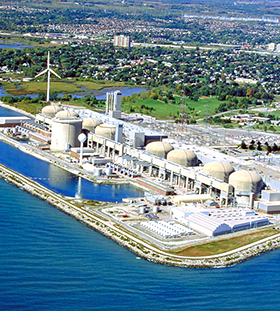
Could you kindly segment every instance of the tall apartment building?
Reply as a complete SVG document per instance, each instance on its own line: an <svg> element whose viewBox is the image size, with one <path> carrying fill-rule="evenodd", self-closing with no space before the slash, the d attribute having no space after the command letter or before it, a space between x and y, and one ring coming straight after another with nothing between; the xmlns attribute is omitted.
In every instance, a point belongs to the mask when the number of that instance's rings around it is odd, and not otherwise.
<svg viewBox="0 0 280 311"><path fill-rule="evenodd" d="M114 43L113 41L114 46L118 47L122 47L129 48L131 45L130 37L129 36L119 35L115 35L114 38Z"/></svg>
<svg viewBox="0 0 280 311"><path fill-rule="evenodd" d="M276 44L274 43L269 43L268 46L268 50L270 51L274 51L276 47Z"/></svg>

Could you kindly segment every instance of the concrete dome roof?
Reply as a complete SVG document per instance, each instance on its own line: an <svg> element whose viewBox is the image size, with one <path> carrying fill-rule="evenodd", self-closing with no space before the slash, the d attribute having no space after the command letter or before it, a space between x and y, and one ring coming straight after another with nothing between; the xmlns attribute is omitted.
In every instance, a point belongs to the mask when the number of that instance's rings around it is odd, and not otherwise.
<svg viewBox="0 0 280 311"><path fill-rule="evenodd" d="M93 132L95 132L95 128L99 125L102 124L102 121L98 119L94 118L84 118L83 120L82 127L83 129Z"/></svg>
<svg viewBox="0 0 280 311"><path fill-rule="evenodd" d="M106 138L111 139L113 140L115 137L116 128L115 125L111 124L101 124L95 128L95 134L99 135Z"/></svg>
<svg viewBox="0 0 280 311"><path fill-rule="evenodd" d="M56 105L47 105L49 106L45 106L42 110L42 114L43 114L52 118L55 117L56 113L63 110L60 107Z"/></svg>
<svg viewBox="0 0 280 311"><path fill-rule="evenodd" d="M208 162L203 168L203 172L215 178L216 178L225 182L228 182L229 175L234 172L233 166L228 163L224 162Z"/></svg>
<svg viewBox="0 0 280 311"><path fill-rule="evenodd" d="M153 142L149 143L146 147L146 150L147 152L159 157L164 158L166 158L167 154L174 149L170 143L160 142L162 141L155 141L157 142Z"/></svg>
<svg viewBox="0 0 280 311"><path fill-rule="evenodd" d="M170 162L176 163L183 166L195 166L198 164L198 160L196 154L192 151L187 150L183 149L177 149L170 151L167 155L167 160L172 161Z"/></svg>
<svg viewBox="0 0 280 311"><path fill-rule="evenodd" d="M243 170L232 173L229 178L229 183L235 188L235 192L240 194L248 192L258 193L261 191L262 185L263 184L261 176L255 172Z"/></svg>
<svg viewBox="0 0 280 311"><path fill-rule="evenodd" d="M67 110L63 110L58 112L57 112L55 116L56 118L65 119L72 118L76 118L80 116L74 111Z"/></svg>

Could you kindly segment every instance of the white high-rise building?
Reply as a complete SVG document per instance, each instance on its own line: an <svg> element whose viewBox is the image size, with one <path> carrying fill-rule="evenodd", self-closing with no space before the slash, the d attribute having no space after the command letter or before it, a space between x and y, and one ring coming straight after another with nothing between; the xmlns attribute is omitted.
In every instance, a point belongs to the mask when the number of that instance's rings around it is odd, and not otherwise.
<svg viewBox="0 0 280 311"><path fill-rule="evenodd" d="M268 50L270 51L274 51L276 46L275 43L269 43L268 46Z"/></svg>
<svg viewBox="0 0 280 311"><path fill-rule="evenodd" d="M116 35L114 36L114 40L113 42L114 46L118 47L122 47L129 48L131 45L130 37L128 36L120 35Z"/></svg>

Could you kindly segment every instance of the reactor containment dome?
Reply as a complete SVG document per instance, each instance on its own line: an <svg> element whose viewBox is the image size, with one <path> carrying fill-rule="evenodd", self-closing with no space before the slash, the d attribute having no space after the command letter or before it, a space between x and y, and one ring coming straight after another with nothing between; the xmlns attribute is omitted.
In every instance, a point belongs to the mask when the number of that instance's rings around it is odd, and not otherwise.
<svg viewBox="0 0 280 311"><path fill-rule="evenodd" d="M208 162L203 168L203 172L213 177L223 181L226 182L228 182L229 176L234 172L234 168L229 163L223 162Z"/></svg>
<svg viewBox="0 0 280 311"><path fill-rule="evenodd" d="M234 187L236 196L237 195L245 195L250 193L254 193L256 194L260 192L262 188L263 182L261 176L255 172L242 170L232 173L229 178L229 184L230 184Z"/></svg>
<svg viewBox="0 0 280 311"><path fill-rule="evenodd" d="M48 105L43 108L41 113L44 115L45 115L51 118L54 118L56 114L57 113L63 110L63 109L56 105Z"/></svg>
<svg viewBox="0 0 280 311"><path fill-rule="evenodd" d="M167 160L180 165L188 167L195 166L199 165L198 164L198 159L195 153L192 151L187 150L183 149L177 149L170 151L167 155Z"/></svg>
<svg viewBox="0 0 280 311"><path fill-rule="evenodd" d="M95 133L95 131L96 127L102 124L102 121L98 119L94 118L85 118L83 119L82 128L83 130L87 130L93 133Z"/></svg>
<svg viewBox="0 0 280 311"><path fill-rule="evenodd" d="M95 130L95 134L109 139L114 140L115 138L116 126L112 124L102 124L98 126L97 126Z"/></svg>
<svg viewBox="0 0 280 311"><path fill-rule="evenodd" d="M162 142L160 141L155 141L157 142L153 142L149 143L146 147L146 150L147 152L152 154L158 157L165 158L166 158L168 153L174 149L172 145L169 143Z"/></svg>
<svg viewBox="0 0 280 311"><path fill-rule="evenodd" d="M61 119L66 119L77 118L80 116L74 111L67 110L63 110L56 113L55 117Z"/></svg>

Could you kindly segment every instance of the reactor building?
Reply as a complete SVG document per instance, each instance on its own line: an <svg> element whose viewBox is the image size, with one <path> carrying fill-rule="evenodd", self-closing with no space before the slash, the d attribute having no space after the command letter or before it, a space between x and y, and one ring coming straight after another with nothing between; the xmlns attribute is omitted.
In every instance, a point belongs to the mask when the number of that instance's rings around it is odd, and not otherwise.
<svg viewBox="0 0 280 311"><path fill-rule="evenodd" d="M76 112L67 110L63 110L56 113L56 114L52 121L52 128L51 145L50 149L54 151L69 150L70 147L79 147L78 135L82 132L82 120Z"/></svg>

